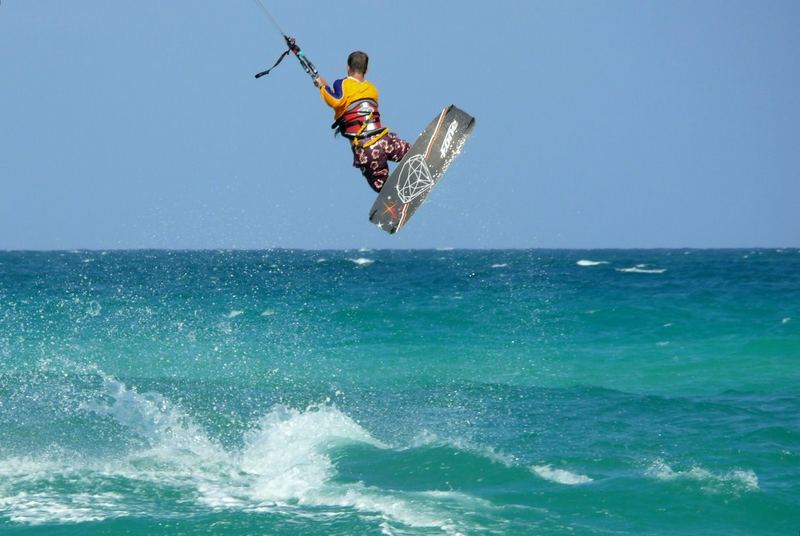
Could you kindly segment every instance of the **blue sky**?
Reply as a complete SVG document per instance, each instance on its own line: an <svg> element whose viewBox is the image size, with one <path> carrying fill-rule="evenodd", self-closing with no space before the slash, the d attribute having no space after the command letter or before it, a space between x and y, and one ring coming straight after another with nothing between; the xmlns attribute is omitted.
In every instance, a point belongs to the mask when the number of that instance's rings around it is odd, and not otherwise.
<svg viewBox="0 0 800 536"><path fill-rule="evenodd" d="M366 220L374 195L351 162L350 148L329 130L332 116L306 75L291 57L267 77L255 81L253 74L270 66L283 49L282 39L252 0L74 0L3 0L0 13L0 249L148 248L699 247L800 246L800 31L800 2L788 1L432 2L349 1L339 4L264 0L271 12L329 80L342 76L349 51L365 49L371 56L369 79L380 88L382 117L393 130L412 141L444 105L454 103L477 117L476 129L461 156L400 235L386 236Z"/></svg>

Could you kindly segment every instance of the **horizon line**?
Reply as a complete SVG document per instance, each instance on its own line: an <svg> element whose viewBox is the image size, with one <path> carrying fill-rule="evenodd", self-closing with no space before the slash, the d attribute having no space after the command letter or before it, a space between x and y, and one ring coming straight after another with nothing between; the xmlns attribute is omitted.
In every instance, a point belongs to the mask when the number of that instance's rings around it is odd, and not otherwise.
<svg viewBox="0 0 800 536"><path fill-rule="evenodd" d="M320 248L282 247L248 248L231 247L227 248L162 248L158 247L126 248L75 248L53 249L44 248L18 249L8 249L0 248L0 253L74 253L91 252L95 253L112 252L258 252L273 251L324 252L337 251L343 252L354 251L437 251L441 252L452 251L710 251L762 251L769 250L774 251L795 250L800 251L800 246L737 246L731 247L723 246L701 247L692 246L680 247L529 247L437 247L391 248L356 247L340 248Z"/></svg>

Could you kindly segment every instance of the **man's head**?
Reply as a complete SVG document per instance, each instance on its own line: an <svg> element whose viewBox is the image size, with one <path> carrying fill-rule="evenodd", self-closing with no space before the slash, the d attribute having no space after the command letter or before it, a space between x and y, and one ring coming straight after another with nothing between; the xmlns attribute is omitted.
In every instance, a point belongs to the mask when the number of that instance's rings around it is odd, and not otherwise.
<svg viewBox="0 0 800 536"><path fill-rule="evenodd" d="M350 74L359 74L364 75L367 71L369 58L367 54L361 51L353 51L348 57L347 63Z"/></svg>

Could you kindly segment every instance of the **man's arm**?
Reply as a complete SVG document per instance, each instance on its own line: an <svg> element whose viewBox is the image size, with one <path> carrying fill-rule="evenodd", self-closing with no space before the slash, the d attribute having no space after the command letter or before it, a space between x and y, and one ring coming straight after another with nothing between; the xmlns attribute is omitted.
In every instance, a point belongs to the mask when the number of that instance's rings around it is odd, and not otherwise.
<svg viewBox="0 0 800 536"><path fill-rule="evenodd" d="M344 98L343 79L336 80L332 87L328 86L325 79L321 77L319 77L314 81L320 89L320 94L323 99L330 107L335 108L341 104Z"/></svg>

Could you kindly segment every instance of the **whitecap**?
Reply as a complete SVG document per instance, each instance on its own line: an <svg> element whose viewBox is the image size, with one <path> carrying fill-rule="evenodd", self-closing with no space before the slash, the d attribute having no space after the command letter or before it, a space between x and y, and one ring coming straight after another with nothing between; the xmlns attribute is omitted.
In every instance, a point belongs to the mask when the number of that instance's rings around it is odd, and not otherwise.
<svg viewBox="0 0 800 536"><path fill-rule="evenodd" d="M787 324L792 320L791 317L784 317L781 322L783 325Z"/></svg>
<svg viewBox="0 0 800 536"><path fill-rule="evenodd" d="M333 406L322 404L299 409L283 406L275 406L245 433L239 448L227 449L217 442L178 405L157 393L143 393L94 368L82 372L98 376L100 385L78 409L114 420L127 432L138 437L140 446L125 454L103 459L52 452L41 459L0 459L0 476L13 485L0 488L0 510L7 519L20 524L71 523L103 520L138 514L141 508L135 495L91 492L68 493L53 487L52 481L79 481L84 489L96 489L95 483L124 479L168 489L186 490L197 508L219 511L270 512L292 505L312 508L324 516L335 515L343 509L352 509L378 520L385 529L393 532L396 525L451 534L470 533L463 520L478 506L491 507L480 499L462 493L431 490L401 491L336 480L337 466L328 448L342 443L363 443L379 449L391 448L374 437L352 418ZM15 481L37 486L35 491L21 492Z"/></svg>
<svg viewBox="0 0 800 536"><path fill-rule="evenodd" d="M508 266L508 264L506 263L500 263L496 264L492 264L491 267L492 268L504 268Z"/></svg>
<svg viewBox="0 0 800 536"><path fill-rule="evenodd" d="M190 452L200 457L218 459L222 456L222 451L188 415L157 393L140 394L137 390L128 387L122 382L101 372L96 372L103 382L99 400L85 403L80 406L82 410L112 417L120 424L146 440L151 447L164 448L169 451Z"/></svg>
<svg viewBox="0 0 800 536"><path fill-rule="evenodd" d="M530 467L531 471L546 480L557 483L567 485L573 485L586 484L594 481L593 479L587 476L561 469L553 468L549 465L534 465Z"/></svg>
<svg viewBox="0 0 800 536"><path fill-rule="evenodd" d="M304 411L279 406L262 418L258 425L245 438L245 447L240 468L256 477L251 490L257 499L274 501L295 498L307 501L312 499L317 492L333 474L333 464L322 448L337 440L368 443L380 447L384 447L347 415L330 406L313 406Z"/></svg>
<svg viewBox="0 0 800 536"><path fill-rule="evenodd" d="M645 265L638 265L634 267L624 268L616 268L615 270L619 272L628 273L656 274L660 274L665 272L668 270L661 268L646 268Z"/></svg>
<svg viewBox="0 0 800 536"><path fill-rule="evenodd" d="M231 310L226 316L226 318L231 319L235 318L243 314L244 311L240 310Z"/></svg>
<svg viewBox="0 0 800 536"><path fill-rule="evenodd" d="M588 267L609 264L608 261L596 261L583 259L578 261L575 263L579 266Z"/></svg>
<svg viewBox="0 0 800 536"><path fill-rule="evenodd" d="M755 491L759 489L757 475L751 470L734 469L723 473L717 474L696 465L687 470L679 471L675 470L662 460L656 460L645 472L645 476L659 480L666 481L686 480L700 482L706 490L716 492L728 489L748 491Z"/></svg>
<svg viewBox="0 0 800 536"><path fill-rule="evenodd" d="M510 467L514 466L517 460L514 456L501 452L490 446L476 445L468 440L456 438L451 438L445 439L428 430L422 430L412 440L408 448L415 448L435 446L446 446L454 448L458 450L469 452L485 458L495 463L501 464Z"/></svg>
<svg viewBox="0 0 800 536"><path fill-rule="evenodd" d="M359 258L353 259L347 259L350 261L359 266L366 266L370 265L375 262L374 261L374 260L368 258L360 257Z"/></svg>
<svg viewBox="0 0 800 536"><path fill-rule="evenodd" d="M272 309L265 309L261 314L262 317L274 316L276 313L276 311Z"/></svg>
<svg viewBox="0 0 800 536"><path fill-rule="evenodd" d="M189 416L156 393L142 394L94 368L87 368L82 371L99 377L101 385L93 394L95 398L78 405L78 410L109 417L144 442L143 448L120 458L106 460L51 451L39 458L8 458L0 460L0 475L13 486L0 490L0 509L12 522L31 525L50 523L76 523L98 521L128 516L132 497L110 492L69 492L53 487L53 482L60 480L77 484L82 488L95 488L92 483L122 478L162 485L183 487L208 478L207 471L226 459L226 455ZM15 488L15 482L29 488L9 494L3 493Z"/></svg>
<svg viewBox="0 0 800 536"><path fill-rule="evenodd" d="M351 418L333 406L315 405L302 410L285 407L275 407L245 438L245 445L238 468L247 475L248 483L234 490L233 501L239 496L249 506L245 510L271 509L271 504L293 501L310 506L352 508L361 512L378 513L386 518L387 523L394 521L413 527L436 528L452 533L452 514L442 513L439 499L428 505L415 498L408 499L404 493L367 486L362 483L335 484L330 481L336 472L335 465L326 451L326 447L343 442L368 444L381 449L390 448L378 440ZM425 491L413 495L423 499ZM221 505L219 494L212 498Z"/></svg>

